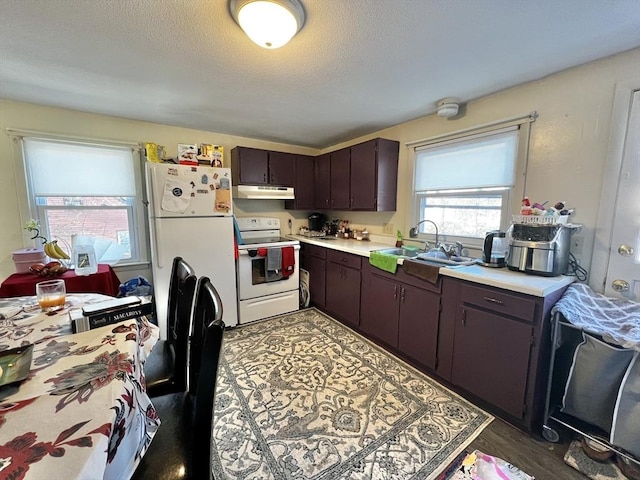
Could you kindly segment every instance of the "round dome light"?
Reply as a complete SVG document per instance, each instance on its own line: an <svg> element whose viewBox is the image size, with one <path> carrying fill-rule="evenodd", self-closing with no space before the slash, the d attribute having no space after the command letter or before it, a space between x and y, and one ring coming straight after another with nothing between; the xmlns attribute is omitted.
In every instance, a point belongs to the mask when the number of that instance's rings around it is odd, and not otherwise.
<svg viewBox="0 0 640 480"><path fill-rule="evenodd" d="M298 0L231 0L230 5L232 16L251 40L263 48L274 49L285 45L301 28L304 22L304 10Z"/></svg>

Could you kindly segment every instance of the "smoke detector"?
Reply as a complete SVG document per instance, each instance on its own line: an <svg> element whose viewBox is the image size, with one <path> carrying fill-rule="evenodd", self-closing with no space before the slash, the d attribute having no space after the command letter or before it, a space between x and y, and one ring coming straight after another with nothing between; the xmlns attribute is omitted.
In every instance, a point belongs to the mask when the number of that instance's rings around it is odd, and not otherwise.
<svg viewBox="0 0 640 480"><path fill-rule="evenodd" d="M448 118L454 117L458 114L459 106L461 100L456 97L447 97L436 102L437 108L437 115L441 117Z"/></svg>

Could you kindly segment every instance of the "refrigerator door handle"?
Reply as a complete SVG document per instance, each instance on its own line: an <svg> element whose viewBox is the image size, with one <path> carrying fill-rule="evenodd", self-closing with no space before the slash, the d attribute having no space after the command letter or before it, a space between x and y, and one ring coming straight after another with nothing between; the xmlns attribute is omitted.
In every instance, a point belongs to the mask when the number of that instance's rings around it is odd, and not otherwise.
<svg viewBox="0 0 640 480"><path fill-rule="evenodd" d="M151 165L148 169L149 177L148 179L150 188L148 188L149 200L151 203L150 210L148 211L150 227L152 229L153 247L152 252L155 252L156 258L154 259L159 269L163 269L160 247L161 242L159 241L160 231L159 223L156 218L156 214L155 210L156 200L154 193L156 184L156 177L157 173L155 168Z"/></svg>
<svg viewBox="0 0 640 480"><path fill-rule="evenodd" d="M154 250L156 253L156 257L155 261L157 265L157 268L161 269L164 267L162 263L162 258L163 258L161 250L161 242L158 240L161 234L161 227L159 226L159 222L152 218L151 225L152 230L153 228L153 234Z"/></svg>
<svg viewBox="0 0 640 480"><path fill-rule="evenodd" d="M148 167L149 178L149 182L148 194L147 202L151 204L151 209L149 212L149 216L156 217L155 207L156 203L156 199L154 193L157 184L156 181L156 170L151 164L149 169Z"/></svg>

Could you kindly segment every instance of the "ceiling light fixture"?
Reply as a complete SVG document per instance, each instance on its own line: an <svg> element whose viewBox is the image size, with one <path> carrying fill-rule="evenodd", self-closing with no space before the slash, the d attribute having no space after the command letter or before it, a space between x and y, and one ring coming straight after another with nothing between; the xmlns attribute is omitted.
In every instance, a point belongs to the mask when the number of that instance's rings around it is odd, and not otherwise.
<svg viewBox="0 0 640 480"><path fill-rule="evenodd" d="M252 41L264 48L273 49L283 46L302 28L305 19L304 10L299 0L230 0L230 10L233 18Z"/></svg>
<svg viewBox="0 0 640 480"><path fill-rule="evenodd" d="M461 101L460 98L454 97L447 97L436 102L437 110L437 115L444 118L450 118L458 115L459 105Z"/></svg>

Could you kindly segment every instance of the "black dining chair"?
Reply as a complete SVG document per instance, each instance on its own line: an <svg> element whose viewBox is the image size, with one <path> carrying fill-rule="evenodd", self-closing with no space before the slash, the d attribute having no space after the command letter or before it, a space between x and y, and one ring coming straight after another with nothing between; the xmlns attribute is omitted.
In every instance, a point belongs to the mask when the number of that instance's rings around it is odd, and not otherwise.
<svg viewBox="0 0 640 480"><path fill-rule="evenodd" d="M147 394L152 397L185 390L187 379L187 363L189 331L197 278L192 267L180 257L174 257L169 286L166 340L160 340L154 347L144 366Z"/></svg>
<svg viewBox="0 0 640 480"><path fill-rule="evenodd" d="M218 294L208 278L202 277L198 282L193 320L194 326L192 344L189 354L191 368L190 375L192 382L189 390L152 398L152 402L162 423L159 427L147 451L142 458L133 476L133 480L187 480L208 480L212 478L211 465L211 445L214 398L219 359L224 331L224 323L222 319L222 304Z"/></svg>

